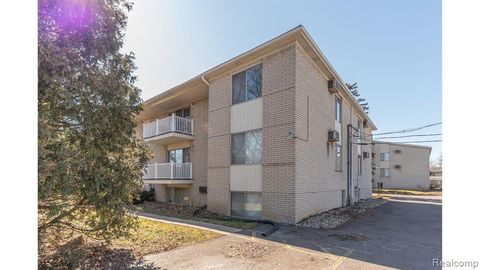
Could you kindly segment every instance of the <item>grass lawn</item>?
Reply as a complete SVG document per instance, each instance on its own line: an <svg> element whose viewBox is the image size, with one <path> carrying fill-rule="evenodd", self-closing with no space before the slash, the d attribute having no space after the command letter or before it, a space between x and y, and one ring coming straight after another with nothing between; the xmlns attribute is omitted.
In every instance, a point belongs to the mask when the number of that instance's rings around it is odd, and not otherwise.
<svg viewBox="0 0 480 270"><path fill-rule="evenodd" d="M249 229L253 228L257 226L256 222L241 221L233 220L229 220L215 219L215 217L206 217L186 215L177 214L171 213L173 212L166 211L160 208L150 207L142 205L136 205L132 207L131 206L130 210L148 213L165 216L167 216L184 219L197 221L221 225L242 229Z"/></svg>
<svg viewBox="0 0 480 270"><path fill-rule="evenodd" d="M373 189L372 192L378 194L390 194L409 195L414 195L433 196L440 196L442 195L442 191L422 191L416 190L398 189Z"/></svg>
<svg viewBox="0 0 480 270"><path fill-rule="evenodd" d="M114 248L123 248L132 250L135 255L139 256L143 256L147 254L162 252L174 249L178 247L184 246L221 236L221 234L209 231L189 227L170 224L160 222L142 218L139 218L139 226L136 230L132 230L132 236L122 239L114 240L112 244Z"/></svg>

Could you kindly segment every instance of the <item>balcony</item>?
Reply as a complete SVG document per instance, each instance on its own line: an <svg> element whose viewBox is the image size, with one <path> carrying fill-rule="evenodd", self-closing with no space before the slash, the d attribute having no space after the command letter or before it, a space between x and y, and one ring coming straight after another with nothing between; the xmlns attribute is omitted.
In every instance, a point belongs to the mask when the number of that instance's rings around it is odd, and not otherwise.
<svg viewBox="0 0 480 270"><path fill-rule="evenodd" d="M143 137L145 141L153 141L164 145L172 143L180 142L186 140L193 140L193 120L173 115L162 119L158 119L150 123L143 124Z"/></svg>
<svg viewBox="0 0 480 270"><path fill-rule="evenodd" d="M144 183L149 184L189 184L193 183L192 172L192 163L191 162L187 163L155 163L147 165L145 169L146 170L143 179Z"/></svg>

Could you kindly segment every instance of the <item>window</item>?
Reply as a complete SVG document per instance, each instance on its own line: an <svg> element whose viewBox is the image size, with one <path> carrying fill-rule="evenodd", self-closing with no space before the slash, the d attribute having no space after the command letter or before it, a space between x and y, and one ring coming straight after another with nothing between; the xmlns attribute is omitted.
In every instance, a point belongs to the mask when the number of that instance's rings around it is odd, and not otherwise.
<svg viewBox="0 0 480 270"><path fill-rule="evenodd" d="M172 163L186 163L190 162L190 148L184 148L182 149L177 149L169 150L168 153L168 161Z"/></svg>
<svg viewBox="0 0 480 270"><path fill-rule="evenodd" d="M231 216L238 216L243 217L261 219L261 193L244 192L231 192Z"/></svg>
<svg viewBox="0 0 480 270"><path fill-rule="evenodd" d="M168 187L166 188L167 198L167 202L170 203L179 204L183 204L187 203L188 199L188 190L185 188Z"/></svg>
<svg viewBox="0 0 480 270"><path fill-rule="evenodd" d="M232 134L231 153L231 164L261 164L262 154L262 134L261 130L255 130L242 133Z"/></svg>
<svg viewBox="0 0 480 270"><path fill-rule="evenodd" d="M235 75L232 78L232 104L236 104L250 100L252 100L262 96L262 64L259 64Z"/></svg>
<svg viewBox="0 0 480 270"><path fill-rule="evenodd" d="M341 123L342 113L342 106L341 99L339 97L335 97L335 120Z"/></svg>
<svg viewBox="0 0 480 270"><path fill-rule="evenodd" d="M388 161L390 160L390 156L388 152L384 153L380 153L380 161Z"/></svg>
<svg viewBox="0 0 480 270"><path fill-rule="evenodd" d="M381 168L380 171L380 176L383 177L389 177L390 175L390 169L388 168Z"/></svg>
<svg viewBox="0 0 480 270"><path fill-rule="evenodd" d="M362 175L362 156L360 155L358 155L358 175Z"/></svg>
<svg viewBox="0 0 480 270"><path fill-rule="evenodd" d="M182 117L185 118L191 118L191 112L190 107L186 107L188 108L183 108L178 110L174 112L176 116ZM173 113L169 113L170 116L174 114Z"/></svg>
<svg viewBox="0 0 480 270"><path fill-rule="evenodd" d="M335 170L337 171L341 171L342 169L342 148L340 144L336 143L335 146Z"/></svg>

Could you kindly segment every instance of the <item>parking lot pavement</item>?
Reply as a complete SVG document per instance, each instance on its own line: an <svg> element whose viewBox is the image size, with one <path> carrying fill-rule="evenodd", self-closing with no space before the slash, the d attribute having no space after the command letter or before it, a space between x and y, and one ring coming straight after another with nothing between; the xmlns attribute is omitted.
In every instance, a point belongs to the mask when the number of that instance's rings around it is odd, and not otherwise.
<svg viewBox="0 0 480 270"><path fill-rule="evenodd" d="M277 232L266 238L257 238L248 236L252 232L232 233L213 240L163 253L146 256L146 260L160 267L170 269L386 269L390 268L409 269L432 269L432 258L441 258L441 197L433 198L418 197L407 198L390 196L389 202L377 208L366 216L362 217L340 229L325 231L314 229L302 228L291 225L282 225ZM266 252L260 257L230 256L228 251L231 247L245 242L258 243Z"/></svg>
<svg viewBox="0 0 480 270"><path fill-rule="evenodd" d="M405 199L405 196L390 196L389 202L377 208L367 216L360 218L352 223L338 230L322 231L311 229L300 228L293 226L282 226L280 230L268 239L314 250L320 250L333 247L329 252L341 256L345 256L345 248L351 251L342 263L337 269L391 268L408 269L432 269L432 258L441 258L442 226L441 197L409 196Z"/></svg>

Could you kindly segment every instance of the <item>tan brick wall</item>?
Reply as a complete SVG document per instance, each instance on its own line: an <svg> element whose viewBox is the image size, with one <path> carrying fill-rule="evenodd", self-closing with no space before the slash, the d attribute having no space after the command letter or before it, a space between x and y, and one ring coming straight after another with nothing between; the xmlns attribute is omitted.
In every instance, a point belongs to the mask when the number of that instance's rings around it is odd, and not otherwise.
<svg viewBox="0 0 480 270"><path fill-rule="evenodd" d="M167 202L166 191L166 185L160 184L156 184L154 185L155 193L155 200L159 202Z"/></svg>
<svg viewBox="0 0 480 270"><path fill-rule="evenodd" d="M344 163L342 172L335 172L335 150L332 144L327 143L328 130L334 129L335 120L334 115L335 96L329 93L327 87L328 81L317 69L301 49L297 48L296 75L296 103L295 108L296 126L295 133L299 138L295 140L296 166L296 205L295 222L310 215L331 209L342 205L342 190L346 188L346 156L343 154ZM346 128L342 128L342 139L346 140ZM346 144L342 143L344 152L346 153ZM346 116L345 104L342 116ZM344 124L346 119L342 119Z"/></svg>
<svg viewBox="0 0 480 270"><path fill-rule="evenodd" d="M262 131L263 139L263 147L262 151L263 159L262 186L262 218L283 222L291 223L294 222L295 202L295 159L294 140L288 138L290 132L294 132L294 112L295 82L295 47L291 46L263 60L263 127Z"/></svg>
<svg viewBox="0 0 480 270"><path fill-rule="evenodd" d="M209 89L209 103L208 121L209 125L208 134L208 161L207 182L208 186L207 201L207 206L209 211L226 215L230 215L230 127L231 87L231 75L226 75L211 82Z"/></svg>
<svg viewBox="0 0 480 270"><path fill-rule="evenodd" d="M356 115L351 105L343 98L342 103L342 172L335 171L335 149L332 144L327 143L328 130L334 129L335 121L335 95L328 92L328 81L301 49L296 48L296 87L295 110L295 150L296 159L295 166L295 222L313 214L342 206L342 191L347 192L347 124L357 125ZM365 179L371 178L370 171L367 167L369 163L363 162L363 171L362 176L357 175L358 162L357 155L358 151L356 144L352 148L352 193L355 186L365 187ZM368 189L362 194L369 195Z"/></svg>
<svg viewBox="0 0 480 270"><path fill-rule="evenodd" d="M207 204L207 195L199 192L199 186L207 186L207 173L208 133L208 97L193 104L192 116L194 121L194 139L191 151L193 167L193 177L194 181L189 193L190 193L191 202L196 206L203 206Z"/></svg>
<svg viewBox="0 0 480 270"><path fill-rule="evenodd" d="M399 188L424 190L429 189L429 165L430 149L421 147L409 146L405 146L394 144L384 144L376 143L374 147L375 158L374 161L377 167L374 177L373 187L376 188L378 182L383 182L383 188ZM380 155L382 144L383 146L388 145L385 149L389 149L390 157L389 165L390 171L390 177L380 177ZM400 165L401 169L396 169L394 165ZM400 153L395 153L395 150L400 150Z"/></svg>

